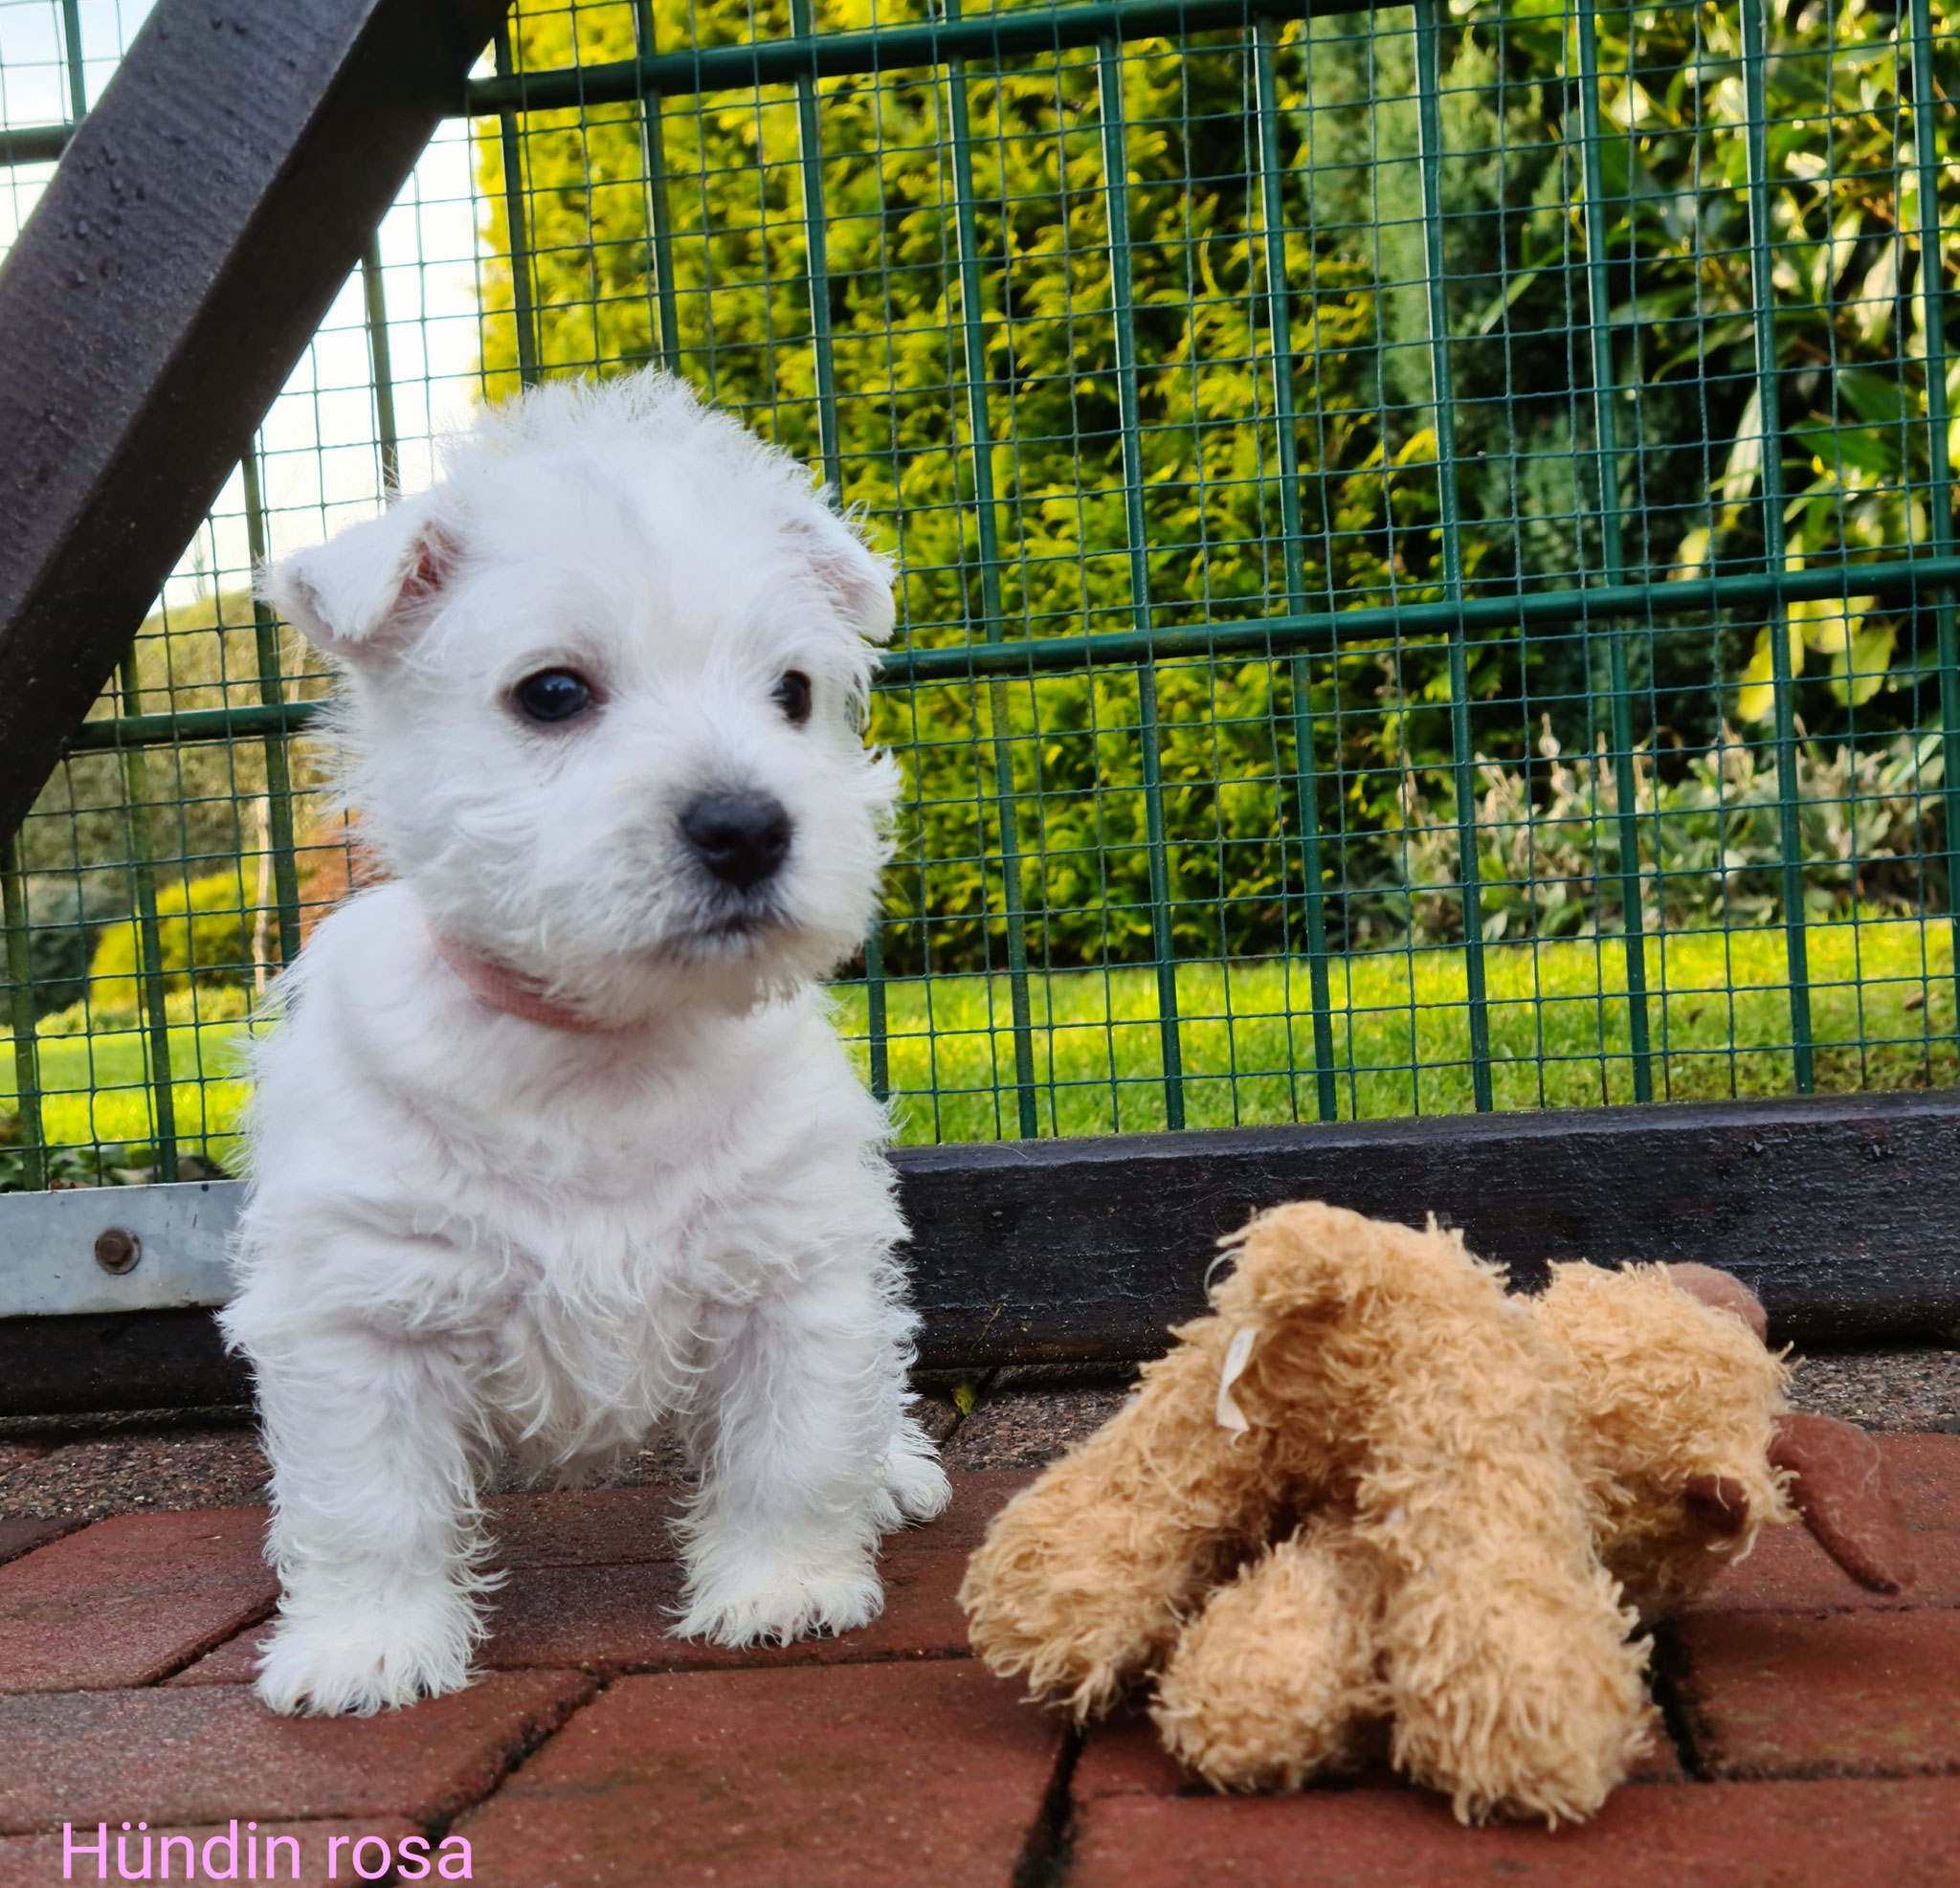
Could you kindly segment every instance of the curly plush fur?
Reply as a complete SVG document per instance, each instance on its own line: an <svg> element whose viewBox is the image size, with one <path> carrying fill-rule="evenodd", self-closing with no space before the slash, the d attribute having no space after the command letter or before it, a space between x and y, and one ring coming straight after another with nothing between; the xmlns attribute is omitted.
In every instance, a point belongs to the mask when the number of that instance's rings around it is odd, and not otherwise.
<svg viewBox="0 0 1960 1888"><path fill-rule="evenodd" d="M1398 1768L1450 1795L1459 1818L1503 1813L1573 1821L1597 1810L1649 1734L1637 1621L1698 1592L1766 1526L1794 1518L1771 1456L1786 1374L1747 1321L1753 1299L1720 1274L1673 1281L1664 1268L1563 1265L1536 1301L1507 1298L1502 1272L1472 1257L1456 1233L1413 1231L1316 1203L1263 1213L1237 1237L1235 1272L1213 1291L1214 1315L1186 1326L1125 1410L1008 1506L974 1557L961 1591L975 1646L991 1666L1088 1719L1147 1675L1158 1677L1153 1715L1169 1745L1196 1774L1224 1788L1287 1787L1358 1763L1386 1739Z"/></svg>

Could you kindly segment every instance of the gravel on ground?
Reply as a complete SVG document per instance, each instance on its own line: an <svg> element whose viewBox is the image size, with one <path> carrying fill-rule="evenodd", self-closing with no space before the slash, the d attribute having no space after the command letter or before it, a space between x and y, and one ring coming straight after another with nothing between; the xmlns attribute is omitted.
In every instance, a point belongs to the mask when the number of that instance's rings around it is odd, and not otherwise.
<svg viewBox="0 0 1960 1888"><path fill-rule="evenodd" d="M111 1514L257 1504L266 1499L267 1468L247 1411L229 1411L8 1422L0 1433L0 1521L31 1517L95 1520ZM1096 1368L985 1371L966 1380L935 1379L920 1397L918 1412L952 1470L1037 1468L1096 1430L1120 1408L1133 1382L1133 1369ZM1801 1409L1838 1416L1877 1432L1960 1431L1960 1347L1918 1346L1796 1358L1792 1400ZM675 1439L659 1436L591 1478L588 1485L625 1487L670 1483L685 1477L685 1462ZM524 1485L507 1475L496 1486Z"/></svg>

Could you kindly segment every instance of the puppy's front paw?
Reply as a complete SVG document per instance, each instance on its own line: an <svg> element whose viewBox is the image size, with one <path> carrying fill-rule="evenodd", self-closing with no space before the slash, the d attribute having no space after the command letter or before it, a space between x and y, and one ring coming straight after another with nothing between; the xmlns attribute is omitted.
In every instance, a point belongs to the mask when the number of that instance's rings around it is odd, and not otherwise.
<svg viewBox="0 0 1960 1888"><path fill-rule="evenodd" d="M364 1716L461 1689L469 1682L471 1655L480 1629L472 1608L457 1595L319 1610L310 1607L286 1610L260 1658L256 1692L268 1708L284 1715Z"/></svg>
<svg viewBox="0 0 1960 1888"><path fill-rule="evenodd" d="M908 1438L894 1446L883 1462L884 1482L903 1521L916 1523L931 1521L943 1513L950 1501L951 1490L946 1475L922 1435L917 1448L907 1446Z"/></svg>
<svg viewBox="0 0 1960 1888"><path fill-rule="evenodd" d="M867 1625L883 1610L882 1588L866 1557L856 1555L835 1566L797 1566L759 1556L747 1561L738 1558L709 1572L698 1570L689 1580L687 1609L674 1629L677 1634L732 1647L772 1642L785 1643L806 1636L842 1633Z"/></svg>

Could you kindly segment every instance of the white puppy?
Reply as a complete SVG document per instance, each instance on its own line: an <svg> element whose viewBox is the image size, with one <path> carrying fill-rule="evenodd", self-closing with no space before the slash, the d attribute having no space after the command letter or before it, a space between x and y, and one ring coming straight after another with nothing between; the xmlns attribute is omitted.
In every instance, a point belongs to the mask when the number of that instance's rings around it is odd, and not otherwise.
<svg viewBox="0 0 1960 1888"><path fill-rule="evenodd" d="M860 1627L881 1608L873 1554L880 1532L940 1511L948 1490L904 1387L914 1325L891 1252L903 1231L880 1149L886 1124L832 1034L815 981L855 949L871 921L896 770L857 731L876 652L894 625L889 573L794 465L665 377L644 375L595 389L547 388L489 417L452 455L443 482L267 574L271 601L346 672L347 793L389 878L326 918L284 980L285 1017L258 1055L251 1186L226 1333L253 1362L275 1479L271 1554L284 1590L257 1689L278 1711L365 1712L464 1685L479 1626L480 1477L495 1454L568 1470L635 1444L663 1416L683 1426L702 1479L686 1522L687 1609L678 1630L730 1644Z"/></svg>

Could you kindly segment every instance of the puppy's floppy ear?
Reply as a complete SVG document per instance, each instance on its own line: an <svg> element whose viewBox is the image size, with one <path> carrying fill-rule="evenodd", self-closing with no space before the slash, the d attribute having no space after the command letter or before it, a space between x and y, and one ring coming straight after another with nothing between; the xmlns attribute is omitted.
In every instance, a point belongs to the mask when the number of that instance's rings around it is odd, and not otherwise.
<svg viewBox="0 0 1960 1888"><path fill-rule="evenodd" d="M896 624L892 560L868 548L850 522L820 503L789 521L790 533L808 559L815 580L842 614L864 638L880 644L890 639Z"/></svg>
<svg viewBox="0 0 1960 1888"><path fill-rule="evenodd" d="M425 497L396 502L378 518L345 529L324 544L298 552L259 573L258 592L322 652L354 662L398 649L418 614L440 593L456 554Z"/></svg>

